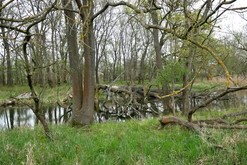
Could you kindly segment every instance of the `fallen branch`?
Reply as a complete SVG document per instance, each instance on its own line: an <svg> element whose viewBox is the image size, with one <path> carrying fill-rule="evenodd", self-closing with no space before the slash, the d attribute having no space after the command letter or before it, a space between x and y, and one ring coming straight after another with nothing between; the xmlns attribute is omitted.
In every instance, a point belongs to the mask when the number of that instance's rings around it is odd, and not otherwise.
<svg viewBox="0 0 247 165"><path fill-rule="evenodd" d="M236 120L236 121L231 124L233 125L238 124L242 122L247 121L247 118L243 118L243 119Z"/></svg>
<svg viewBox="0 0 247 165"><path fill-rule="evenodd" d="M200 134L201 134L201 128L206 128L223 129L247 129L247 126L245 125L235 125L235 123L238 123L243 121L247 121L247 119L243 119L235 122L232 124L227 124L224 120L220 119L210 120L202 120L190 122L188 122L184 120L177 117L167 117L163 116L159 121L162 127L169 124L176 124L184 127L188 129L196 132Z"/></svg>
<svg viewBox="0 0 247 165"><path fill-rule="evenodd" d="M223 119L229 117L235 117L247 114L247 111L241 111L243 112L238 112L227 114L222 117Z"/></svg>
<svg viewBox="0 0 247 165"><path fill-rule="evenodd" d="M192 130L200 134L201 132L200 128L197 125L190 122L188 122L179 118L175 117L162 117L159 121L162 127L169 124L177 124L182 126L190 130Z"/></svg>
<svg viewBox="0 0 247 165"><path fill-rule="evenodd" d="M0 103L0 107L4 107L17 105L15 104L17 103L15 99L7 99L9 100L4 100L4 101Z"/></svg>
<svg viewBox="0 0 247 165"><path fill-rule="evenodd" d="M247 129L247 126L243 125L225 125L221 124L217 125L205 124L199 124L198 126L202 128L202 127L207 128L222 129Z"/></svg>
<svg viewBox="0 0 247 165"><path fill-rule="evenodd" d="M247 86L241 86L243 87L229 88L228 88L224 91L213 97L206 100L206 101L199 105L193 108L188 114L188 121L191 122L192 122L192 116L197 110L205 107L215 100L216 100L224 96L229 93L231 93L242 90L246 90L247 88Z"/></svg>
<svg viewBox="0 0 247 165"><path fill-rule="evenodd" d="M211 125L220 124L228 124L226 121L220 118L216 118L218 119L214 119L202 120L198 120L192 121L192 123L196 124L200 124L198 125L203 124L207 124Z"/></svg>

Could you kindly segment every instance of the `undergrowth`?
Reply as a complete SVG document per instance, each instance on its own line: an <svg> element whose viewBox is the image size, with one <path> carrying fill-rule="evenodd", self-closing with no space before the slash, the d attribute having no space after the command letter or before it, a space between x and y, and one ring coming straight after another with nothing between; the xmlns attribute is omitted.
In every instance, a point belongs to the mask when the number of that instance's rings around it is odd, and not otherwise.
<svg viewBox="0 0 247 165"><path fill-rule="evenodd" d="M161 165L166 164L170 165L201 164L247 164L247 132L243 130L218 130L210 129L204 130L204 135L199 135L195 133L177 126L168 126L161 130L158 129L158 123L157 119L146 119L141 121L134 120L120 123L113 122L109 122L101 124L96 123L88 127L82 128L73 128L67 125L51 126L54 140L50 141L43 136L42 128L38 126L33 129L25 128L20 128L10 131L0 132L0 164L49 164L58 165L63 164L70 165L78 164L121 165L136 164L140 165L147 164Z"/></svg>

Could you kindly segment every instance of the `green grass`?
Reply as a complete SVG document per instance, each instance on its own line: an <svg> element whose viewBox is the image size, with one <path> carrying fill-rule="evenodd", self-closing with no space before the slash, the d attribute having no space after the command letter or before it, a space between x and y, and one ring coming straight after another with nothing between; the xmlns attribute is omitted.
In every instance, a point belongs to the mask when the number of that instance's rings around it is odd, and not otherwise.
<svg viewBox="0 0 247 165"><path fill-rule="evenodd" d="M40 99L42 103L52 105L50 104L55 104L58 100L62 100L70 93L71 89L72 88L68 85L70 84L65 84L51 88L49 87L41 87L39 86L35 87L36 92ZM30 90L28 86L16 86L10 87L4 86L6 87L0 87L0 103L11 98L13 98L19 95L27 92L28 94L30 91ZM31 104L34 102L30 99L23 99L19 101L19 104Z"/></svg>
<svg viewBox="0 0 247 165"><path fill-rule="evenodd" d="M213 82L197 82L193 84L193 86L192 90L195 92L205 92L216 91L220 89L224 89L225 88L224 84L217 83Z"/></svg>
<svg viewBox="0 0 247 165"><path fill-rule="evenodd" d="M51 88L47 86L44 87L36 86L35 89L42 103L47 104L55 104L57 101L61 100L60 101L67 97L70 92L71 94L71 88L70 84L65 84ZM6 100L13 98L19 95L27 92L29 94L30 90L28 86L12 86L14 87L1 86L0 89L0 104ZM211 91L219 89L223 87L223 86L217 83L201 82L196 82L193 86L192 90L196 92L205 91ZM32 100L30 99L23 99L18 103L21 104L32 104ZM120 82L116 82L116 84L121 85L126 85L126 83L119 81ZM104 98L105 96L100 91L100 98ZM181 84L177 84L176 87L179 88L181 87ZM154 88L158 88L155 86L151 87Z"/></svg>
<svg viewBox="0 0 247 165"><path fill-rule="evenodd" d="M247 132L236 130L207 130L204 136L200 136L195 133L179 127L180 126L168 126L161 130L157 129L158 123L157 119L149 119L151 120L136 121L134 120L120 123L112 122L101 124L95 124L86 128L73 128L66 125L55 126L51 126L54 140L50 141L45 138L41 126L34 129L20 128L12 131L0 132L0 164L47 164L58 165L62 164L71 165L77 164L122 165L127 165L144 164L153 165L166 164L170 165L203 164L246 164L247 146Z"/></svg>
<svg viewBox="0 0 247 165"><path fill-rule="evenodd" d="M39 94L41 101L47 104L53 104L60 100L60 101L64 99L64 98L70 94L71 94L71 90L72 91L70 86L68 85L70 84L65 84L51 88L50 87L42 88L41 87L37 88L37 93Z"/></svg>
<svg viewBox="0 0 247 165"><path fill-rule="evenodd" d="M0 89L1 93L0 91L0 100L3 100L8 99L12 97L15 97L20 94L25 92L29 92L29 90L28 86L12 86L14 87L1 86Z"/></svg>

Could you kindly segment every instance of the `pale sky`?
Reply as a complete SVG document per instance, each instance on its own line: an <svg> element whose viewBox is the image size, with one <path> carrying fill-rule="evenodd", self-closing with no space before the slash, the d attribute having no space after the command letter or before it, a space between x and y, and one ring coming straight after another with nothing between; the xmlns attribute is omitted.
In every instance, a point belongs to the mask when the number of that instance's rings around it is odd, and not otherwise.
<svg viewBox="0 0 247 165"><path fill-rule="evenodd" d="M221 33L224 33L231 31L243 31L244 26L246 26L247 25L247 21L241 18L241 17L238 13L230 11L229 11L223 15L222 19L218 25L219 25L221 29ZM238 7L242 7L247 6L247 0L238 0L234 3L233 7L235 8ZM245 15L245 18L247 18L247 12ZM225 34L221 34L223 35Z"/></svg>

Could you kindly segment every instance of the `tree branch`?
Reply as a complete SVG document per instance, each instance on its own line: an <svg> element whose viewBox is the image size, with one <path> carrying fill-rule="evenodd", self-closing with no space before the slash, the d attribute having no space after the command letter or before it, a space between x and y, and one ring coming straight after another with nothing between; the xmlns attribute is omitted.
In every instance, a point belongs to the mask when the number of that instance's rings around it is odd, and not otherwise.
<svg viewBox="0 0 247 165"><path fill-rule="evenodd" d="M125 6L129 7L130 8L136 12L138 14L143 13L147 13L153 10L158 10L162 8L160 6L159 8L156 4L149 8L140 9L136 6L131 4L132 3L121 1L116 3L111 2L107 2L102 9L97 12L92 16L91 21L92 21L97 17L104 12L110 7Z"/></svg>
<svg viewBox="0 0 247 165"><path fill-rule="evenodd" d="M192 120L192 116L197 110L205 107L215 100L220 98L224 96L229 93L231 93L242 90L247 90L247 85L245 86L234 88L227 88L226 90L219 94L211 98L210 98L204 102L199 105L195 107L189 112L188 117L188 121L191 122Z"/></svg>

